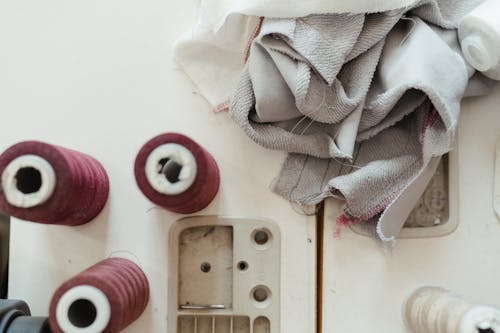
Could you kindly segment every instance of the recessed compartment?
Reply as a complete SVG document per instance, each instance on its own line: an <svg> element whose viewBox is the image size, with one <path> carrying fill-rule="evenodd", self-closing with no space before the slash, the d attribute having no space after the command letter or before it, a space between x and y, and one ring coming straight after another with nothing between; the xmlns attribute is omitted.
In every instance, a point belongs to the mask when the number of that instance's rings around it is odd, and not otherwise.
<svg viewBox="0 0 500 333"><path fill-rule="evenodd" d="M423 194L418 201L407 219L403 228L398 238L415 238L436 237L448 235L456 229L458 225L458 164L456 151L452 151L442 157L440 162L434 175ZM357 233L367 236L373 235L373 226L368 223L361 223L350 228Z"/></svg>
<svg viewBox="0 0 500 333"><path fill-rule="evenodd" d="M199 226L185 229L181 232L179 242L179 308L187 308L208 305L229 310L232 306L233 262L233 229L229 226Z"/></svg>

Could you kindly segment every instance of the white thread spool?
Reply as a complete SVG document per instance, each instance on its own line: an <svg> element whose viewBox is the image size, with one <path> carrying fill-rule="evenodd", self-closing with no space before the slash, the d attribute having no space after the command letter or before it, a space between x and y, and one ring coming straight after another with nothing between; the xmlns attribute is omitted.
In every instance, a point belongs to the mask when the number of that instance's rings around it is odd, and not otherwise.
<svg viewBox="0 0 500 333"><path fill-rule="evenodd" d="M56 309L56 319L59 326L65 333L101 333L107 326L111 317L111 309L109 301L105 294L99 289L89 285L80 285L72 288L65 292L58 301Z"/></svg>
<svg viewBox="0 0 500 333"><path fill-rule="evenodd" d="M51 196L55 188L56 182L56 174L51 164L41 157L36 155L27 154L18 157L11 161L4 170L1 177L2 183L2 188L7 201L12 205L21 208L28 208L40 205L47 201Z"/></svg>
<svg viewBox="0 0 500 333"><path fill-rule="evenodd" d="M473 67L487 76L496 80L500 80L500 1L496 0L487 0L465 16L464 16L459 25L458 32L463 54L468 63Z"/></svg>
<svg viewBox="0 0 500 333"><path fill-rule="evenodd" d="M500 333L500 311L494 308L486 306L472 304L453 294L449 291L445 289L436 287L422 287L413 292L403 306L403 318L407 326L415 333Z"/></svg>
<svg viewBox="0 0 500 333"><path fill-rule="evenodd" d="M182 193L188 189L193 183L195 179L197 171L196 161L194 156L188 149L181 145L173 143L169 143L156 147L150 154L147 159L145 167L145 171L148 181L153 188L160 193L168 195L174 195ZM169 171L169 162L172 166L172 169L178 169ZM167 170L162 170L165 166Z"/></svg>

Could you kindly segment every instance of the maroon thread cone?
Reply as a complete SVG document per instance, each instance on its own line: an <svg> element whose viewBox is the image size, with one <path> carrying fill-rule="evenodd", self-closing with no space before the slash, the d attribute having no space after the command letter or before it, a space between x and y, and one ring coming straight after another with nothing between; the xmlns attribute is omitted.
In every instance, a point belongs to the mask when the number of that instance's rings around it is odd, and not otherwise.
<svg viewBox="0 0 500 333"><path fill-rule="evenodd" d="M188 137L177 133L167 133L155 137L146 143L140 150L136 158L135 165L135 177L139 188L148 199L154 203L176 213L189 214L199 211L207 207L214 198L219 190L220 180L219 170L216 161L207 151L194 141ZM152 177L155 177L152 173L162 174L162 163L169 163L174 158L180 154L175 147L165 148L169 144L181 146L191 153L196 165L196 174L191 184L179 193L168 194L160 192L153 184ZM172 169L177 169L177 174L182 175L184 165L180 162L183 158L179 158L177 162L173 162ZM182 180L177 183L175 178L171 183L159 178L154 178L159 182L165 182L167 186L173 188L178 185L182 185ZM157 169L152 170L148 163L153 163L153 168L156 164ZM168 169L166 174L159 176L169 178ZM185 160L189 160L189 156L183 156Z"/></svg>
<svg viewBox="0 0 500 333"><path fill-rule="evenodd" d="M0 183L0 210L9 215L25 220L48 224L56 224L73 226L87 223L98 215L105 206L109 192L109 181L106 171L100 163L90 156L73 150L37 141L27 141L13 145L0 155ZM46 200L33 206L27 207L9 202L6 191L7 181L17 184L17 189L11 186L7 191L20 192L13 194L27 197L36 192L37 186L43 189L45 179L41 176L37 166L31 166L25 162L21 163L16 174L12 174L11 168L15 161L27 155L42 159L52 168L55 175L55 185L51 194Z"/></svg>
<svg viewBox="0 0 500 333"><path fill-rule="evenodd" d="M85 286L95 287L104 294L109 303L110 313L109 320L102 333L118 333L141 316L149 301L149 286L147 278L139 266L127 259L119 258L108 258L92 266L65 282L57 289L52 298L49 310L49 319L52 330L56 333L64 333L57 316L58 306L63 307L63 315L67 316L68 322L76 327L91 327L99 317L99 312L102 308L94 301L93 297L79 298L73 295L70 303L66 302L62 299L78 287ZM72 317L71 310L72 306L78 306L82 301L90 302L95 310L96 315L81 309Z"/></svg>

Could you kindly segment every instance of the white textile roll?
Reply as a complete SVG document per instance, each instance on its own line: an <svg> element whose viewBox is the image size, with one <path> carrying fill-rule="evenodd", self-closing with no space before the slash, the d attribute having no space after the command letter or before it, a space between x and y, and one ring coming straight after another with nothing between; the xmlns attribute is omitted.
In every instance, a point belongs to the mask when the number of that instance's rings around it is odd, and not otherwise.
<svg viewBox="0 0 500 333"><path fill-rule="evenodd" d="M458 31L462 50L465 58L469 63L473 67L488 77L496 80L500 80L500 0L487 0L461 19Z"/></svg>

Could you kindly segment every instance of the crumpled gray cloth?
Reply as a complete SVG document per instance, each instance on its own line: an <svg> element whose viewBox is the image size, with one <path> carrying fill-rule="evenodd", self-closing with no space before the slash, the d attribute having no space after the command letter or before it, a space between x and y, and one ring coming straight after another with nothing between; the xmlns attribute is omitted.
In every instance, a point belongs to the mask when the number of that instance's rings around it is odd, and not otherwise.
<svg viewBox="0 0 500 333"><path fill-rule="evenodd" d="M346 201L344 221L364 221L378 216L415 182L431 161L448 152L452 147L460 109L460 100L465 94L482 94L490 83L467 65L461 54L456 32L459 19L483 1L479 0L423 0L414 7L374 14L346 14L316 15L295 19L281 19L265 18L259 34L252 44L247 65L230 104L230 115L252 140L265 147L290 152L274 185L274 191L288 199L303 204L315 204L329 196L343 197Z"/></svg>

